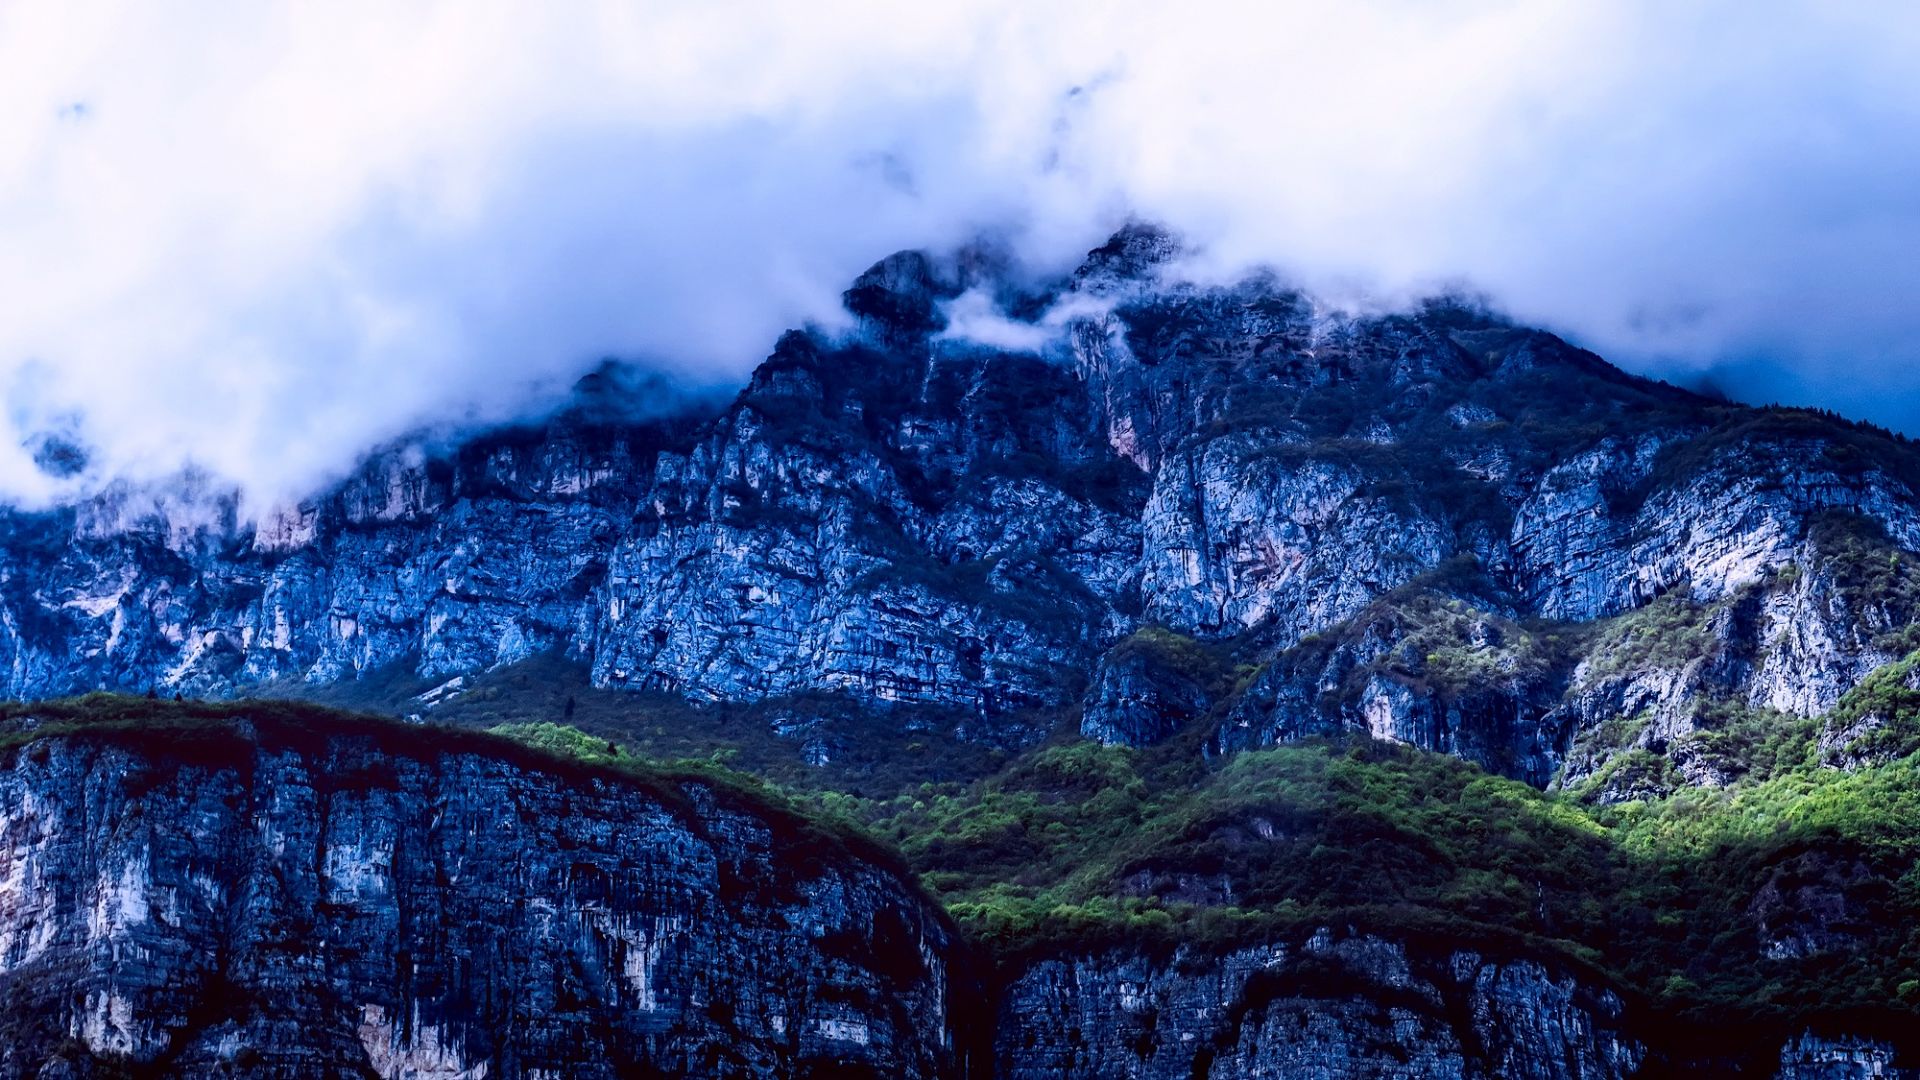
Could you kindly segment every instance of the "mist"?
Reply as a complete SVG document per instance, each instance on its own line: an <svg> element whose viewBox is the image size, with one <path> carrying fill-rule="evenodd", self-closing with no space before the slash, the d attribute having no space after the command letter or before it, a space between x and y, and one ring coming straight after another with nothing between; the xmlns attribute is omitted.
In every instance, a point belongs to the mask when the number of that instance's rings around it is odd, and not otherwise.
<svg viewBox="0 0 1920 1080"><path fill-rule="evenodd" d="M157 478L190 465L243 488L255 506L299 495L339 475L371 446L422 425L485 424L549 408L572 380L610 356L652 367L695 387L740 381L787 326L842 324L838 294L866 265L901 247L949 248L990 232L1037 272L1065 269L1129 217L1166 222L1199 252L1188 273L1228 278L1264 266L1328 296L1391 304L1461 284L1632 369L1683 382L1708 380L1736 397L1823 405L1913 432L1920 424L1920 133L1920 14L1900 4L1369 3L1126 5L643 4L9 5L0 16L0 499L38 504L112 477ZM88 448L84 467L48 470L33 460L50 434ZM1023 346L1027 336L974 297L964 315Z"/></svg>

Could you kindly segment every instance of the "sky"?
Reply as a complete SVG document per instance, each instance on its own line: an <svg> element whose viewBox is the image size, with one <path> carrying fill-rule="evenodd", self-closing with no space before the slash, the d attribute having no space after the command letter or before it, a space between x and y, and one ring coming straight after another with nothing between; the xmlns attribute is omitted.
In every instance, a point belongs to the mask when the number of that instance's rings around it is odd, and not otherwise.
<svg viewBox="0 0 1920 1080"><path fill-rule="evenodd" d="M241 486L258 507L315 490L372 447L422 425L493 422L549 406L574 377L613 355L713 388L741 381L787 326L839 323L838 294L863 267L901 247L952 248L986 231L1038 270L1065 268L1130 217L1166 222L1201 253L1194 274L1231 276L1260 265L1340 301L1388 304L1464 286L1631 369L1756 400L1817 404L1920 434L1920 7L1902 3L1366 0L1245 2L665 3L137 3L0 0L0 498L33 506L111 477L160 478L188 466ZM89 447L89 469L63 481L34 464L32 451L51 433Z"/></svg>

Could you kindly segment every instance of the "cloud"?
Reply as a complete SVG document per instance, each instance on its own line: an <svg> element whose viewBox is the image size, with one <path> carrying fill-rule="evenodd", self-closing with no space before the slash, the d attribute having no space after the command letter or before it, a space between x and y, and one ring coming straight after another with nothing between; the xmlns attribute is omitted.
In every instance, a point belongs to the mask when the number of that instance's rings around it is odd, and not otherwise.
<svg viewBox="0 0 1920 1080"><path fill-rule="evenodd" d="M880 3L144 5L82 2L0 7L0 401L0 495L30 502L102 475L159 476L190 461L271 500L321 484L373 444L429 421L486 422L539 406L606 355L631 358L706 384L740 379L785 326L838 319L838 291L873 259L904 246L951 247L990 229L1035 268L1063 268L1130 214L1168 221L1204 247L1203 273L1229 276L1266 263L1318 290L1394 300L1460 280L1628 365L1683 378L1709 373L1734 392L1832 402L1908 428L1920 427L1920 84L1910 76L1920 17L1901 5L1440 2L897 5ZM955 307L971 332L1034 347L978 299ZM92 450L81 482L45 470L49 438Z"/></svg>
<svg viewBox="0 0 1920 1080"><path fill-rule="evenodd" d="M1066 328L1077 320L1096 318L1112 310L1115 298L1071 293L1051 304L1037 318L1015 319L1005 313L987 289L972 288L942 306L947 325L940 335L942 339L963 342L1005 352L1044 353L1063 343Z"/></svg>

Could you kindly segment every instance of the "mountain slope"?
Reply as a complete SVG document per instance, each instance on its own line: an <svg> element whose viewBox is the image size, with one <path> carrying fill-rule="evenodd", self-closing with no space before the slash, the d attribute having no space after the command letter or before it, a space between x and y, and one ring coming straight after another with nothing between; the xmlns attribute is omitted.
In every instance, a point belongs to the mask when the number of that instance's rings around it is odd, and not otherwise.
<svg viewBox="0 0 1920 1080"><path fill-rule="evenodd" d="M989 256L894 255L847 292L856 334L789 333L734 402L713 414L657 418L646 390L603 373L552 419L439 450L411 443L380 452L338 487L253 525L237 520L232 499L199 486L111 490L72 508L4 516L0 635L7 693L21 698L102 687L206 694L352 680L402 667L433 683L559 651L589 666L594 684L733 703L822 693L896 712L900 722L1011 748L1035 742L1070 708L1095 738L1135 742L1210 723L1221 751L1347 728L1455 753L1536 784L1601 782L1635 749L1673 758L1658 784L1723 782L1741 763L1717 761L1697 745L1760 714L1820 716L1872 671L1904 658L1915 613L1904 560L1920 542L1920 456L1902 440L1817 414L1730 406L1626 375L1565 343L1452 301L1382 318L1337 315L1268 279L1204 288L1161 276L1176 247L1165 235L1140 227L1119 234L1066 282L1013 285ZM1202 642L1236 675L1206 693L1114 675L1102 656L1144 630ZM972 289L1021 318L1073 311L1048 356L1011 353L945 335L944 304ZM1898 588L1860 587L1884 563Z"/></svg>

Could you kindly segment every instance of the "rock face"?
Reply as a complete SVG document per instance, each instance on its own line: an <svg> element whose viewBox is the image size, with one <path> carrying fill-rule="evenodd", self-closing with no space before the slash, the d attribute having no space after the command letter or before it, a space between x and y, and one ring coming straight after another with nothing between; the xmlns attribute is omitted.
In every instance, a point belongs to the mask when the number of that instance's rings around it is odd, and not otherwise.
<svg viewBox="0 0 1920 1080"><path fill-rule="evenodd" d="M1887 1044L1875 1040L1853 1037L1832 1038L1817 1036L1809 1032L1790 1039L1781 1049L1778 1080L1868 1080L1873 1077L1888 1080L1907 1080L1920 1074L1920 1070L1898 1067L1893 1049Z"/></svg>
<svg viewBox="0 0 1920 1080"><path fill-rule="evenodd" d="M1380 1077L1401 1080L1478 1077L1615 1078L1635 1075L1647 1058L1647 1049L1624 1031L1620 999L1530 961L1497 961L1466 951L1427 956L1373 936L1337 938L1323 931L1296 946L1274 945L1240 949L1219 958L1179 955L1158 960L1125 952L1036 963L1014 982L1002 1006L998 1056L1000 1075L1011 1080L1134 1077L1144 1080L1251 1077Z"/></svg>
<svg viewBox="0 0 1920 1080"><path fill-rule="evenodd" d="M301 735L243 721L237 730L158 749L131 738L53 737L4 751L0 772L0 1077L118 1075L123 1068L171 1075L440 1077L791 1076L955 1077L967 1073L967 1048L954 1019L976 996L955 970L955 941L944 918L888 868L783 833L792 826L719 789L691 785L654 789L611 774L554 774L521 762L379 734Z"/></svg>
<svg viewBox="0 0 1920 1080"><path fill-rule="evenodd" d="M1206 714L1225 693L1225 674L1219 654L1180 636L1150 627L1136 633L1106 652L1098 663L1083 706L1081 734L1102 744L1139 746L1163 741L1197 716Z"/></svg>
<svg viewBox="0 0 1920 1080"><path fill-rule="evenodd" d="M1822 715L1867 674L1909 653L1920 590L1879 580L1920 544L1920 453L1900 439L1817 414L1730 406L1629 376L1557 339L1452 301L1382 318L1340 315L1264 277L1221 288L1179 283L1170 237L1133 227L1059 283L1025 286L987 256L894 255L845 294L857 331L788 333L731 404L662 419L647 386L603 371L554 417L449 447L410 443L378 452L335 488L250 523L204 481L157 489L112 488L75 506L0 520L0 692L26 698L101 687L221 695L276 681L335 682L397 667L439 681L557 650L590 667L595 683L733 701L835 693L872 706L935 709L972 739L1019 746L1046 733L1037 713L1078 707L1097 738L1147 743L1204 721L1222 750L1331 730L1357 730L1468 756L1509 775L1611 791L1725 779L1706 743L1732 710ZM1152 629L1220 648L1227 679L1184 686L1107 652ZM949 333L946 306L968 294L989 296L1013 319L1062 329L1041 355L989 347Z"/></svg>
<svg viewBox="0 0 1920 1080"><path fill-rule="evenodd" d="M1535 1080L1721 1075L1772 1076L1780 1080L1897 1080L1917 1076L1888 1043L1865 1037L1761 1032L1732 1056L1698 1056L1697 1033L1660 1029L1611 991L1535 959L1500 958L1463 948L1449 950L1324 928L1298 941L1234 948L1219 954L1184 947L1168 955L1121 948L1031 962L1012 980L1000 1004L995 1074L1008 1080L1174 1080L1243 1078L1529 1078Z"/></svg>
<svg viewBox="0 0 1920 1080"><path fill-rule="evenodd" d="M1470 589L1448 589L1438 580L1433 587L1404 587L1379 599L1334 630L1280 651L1254 678L1218 722L1209 748L1222 753L1309 736L1361 730L1374 737L1467 757L1494 771L1543 785L1555 777L1568 731L1579 721L1553 713L1569 682L1567 645L1549 632L1497 612L1501 602Z"/></svg>

